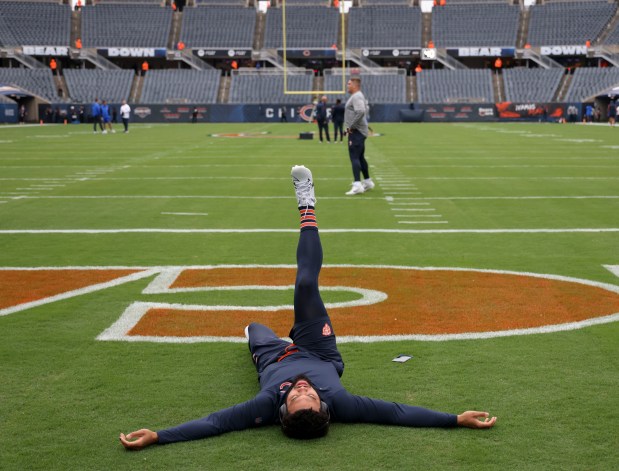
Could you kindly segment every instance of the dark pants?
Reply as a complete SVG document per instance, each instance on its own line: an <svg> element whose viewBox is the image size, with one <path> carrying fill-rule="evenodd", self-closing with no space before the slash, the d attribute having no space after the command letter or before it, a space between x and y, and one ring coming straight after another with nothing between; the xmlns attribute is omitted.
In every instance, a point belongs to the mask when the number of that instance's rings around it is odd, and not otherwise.
<svg viewBox="0 0 619 471"><path fill-rule="evenodd" d="M294 304L294 325L289 334L294 344L281 339L269 328L259 323L253 323L249 325L249 348L259 374L268 366L278 361L281 357L295 348L299 348L310 351L324 360L334 362L340 375L344 368L341 356L336 345L336 339L331 322L319 292L318 278L322 263L322 250L318 230L312 228L301 231L297 252L297 274L295 283Z"/></svg>
<svg viewBox="0 0 619 471"><path fill-rule="evenodd" d="M338 136L338 132L339 130L340 140L341 142L343 139L343 122L335 122L334 120L333 124L334 130L334 141L337 141Z"/></svg>
<svg viewBox="0 0 619 471"><path fill-rule="evenodd" d="M121 117L125 132L129 131L128 130L129 119L127 118L122 118Z"/></svg>
<svg viewBox="0 0 619 471"><path fill-rule="evenodd" d="M326 121L317 121L319 132L319 138L322 143L323 139L323 129L324 131L326 136L326 140L330 143L330 138L328 125L328 121L324 120Z"/></svg>
<svg viewBox="0 0 619 471"><path fill-rule="evenodd" d="M97 131L97 123L102 131L103 131L102 117L98 116L97 117L93 117L93 131Z"/></svg>
<svg viewBox="0 0 619 471"><path fill-rule="evenodd" d="M366 137L358 131L354 131L349 134L348 143L349 156L351 161L354 181L360 181L361 172L365 179L370 178L368 164L364 156L365 148L365 143Z"/></svg>

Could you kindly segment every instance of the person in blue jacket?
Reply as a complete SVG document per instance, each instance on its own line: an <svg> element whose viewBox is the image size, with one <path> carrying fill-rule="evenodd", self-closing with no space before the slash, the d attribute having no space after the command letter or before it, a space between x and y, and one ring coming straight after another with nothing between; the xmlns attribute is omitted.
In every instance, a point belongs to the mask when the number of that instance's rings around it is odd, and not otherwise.
<svg viewBox="0 0 619 471"><path fill-rule="evenodd" d="M106 134L108 130L112 133L115 133L115 131L112 127L112 120L110 112L109 106L105 100L101 103L101 113L102 119L104 126L103 134Z"/></svg>
<svg viewBox="0 0 619 471"><path fill-rule="evenodd" d="M351 394L341 384L340 378L344 370L344 363L336 345L336 338L332 324L319 293L318 277L322 264L322 249L314 209L316 201L311 171L303 166L294 166L291 171L297 198L301 221L300 234L297 250L297 272L294 295L294 324L290 333L291 342L281 339L268 327L254 322L245 328L251 355L259 376L260 392L252 399L178 426L157 431L141 429L125 435L121 433L119 438L125 448L135 450L154 444L162 444L206 438L229 432L279 423L283 432L288 437L302 439L318 438L326 435L331 422L384 424L414 427L449 427L490 428L496 423L496 417L489 418L488 412L469 411L456 415L403 404L385 401Z"/></svg>
<svg viewBox="0 0 619 471"><path fill-rule="evenodd" d="M93 121L93 132L97 134L97 123L102 131L103 131L102 119L101 106L99 102L98 98L95 98L91 106L91 113Z"/></svg>

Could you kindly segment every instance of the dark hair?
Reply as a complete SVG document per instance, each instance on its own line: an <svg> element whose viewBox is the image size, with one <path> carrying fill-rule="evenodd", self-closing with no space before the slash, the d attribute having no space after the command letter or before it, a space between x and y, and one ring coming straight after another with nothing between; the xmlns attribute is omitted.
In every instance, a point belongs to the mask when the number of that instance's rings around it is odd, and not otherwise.
<svg viewBox="0 0 619 471"><path fill-rule="evenodd" d="M299 439L312 439L326 436L329 430L330 420L329 414L323 410L317 411L310 409L303 409L291 414L285 415L281 421L281 427L284 434L290 438Z"/></svg>
<svg viewBox="0 0 619 471"><path fill-rule="evenodd" d="M341 103L341 99L337 99L336 102L336 104L340 104Z"/></svg>

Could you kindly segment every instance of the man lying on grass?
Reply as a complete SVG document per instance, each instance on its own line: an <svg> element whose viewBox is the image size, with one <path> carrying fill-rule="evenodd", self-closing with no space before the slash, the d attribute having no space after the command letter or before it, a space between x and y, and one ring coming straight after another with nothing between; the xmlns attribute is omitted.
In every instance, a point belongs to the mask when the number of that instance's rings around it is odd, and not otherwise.
<svg viewBox="0 0 619 471"><path fill-rule="evenodd" d="M457 415L354 395L348 392L339 381L345 366L336 345L336 339L331 322L319 293L318 278L322 263L322 249L314 209L316 201L311 171L302 166L295 166L291 172L301 218L301 226L297 252L297 272L294 295L294 324L290 333L291 342L280 339L269 327L256 323L249 324L245 330L253 360L259 376L261 390L253 399L176 427L157 431L143 429L127 434L120 434L120 441L127 449L136 450L156 443L161 444L205 438L232 431L279 423L284 434L291 438L306 439L326 436L331 421L384 424L414 427L465 427L483 429L493 427L497 417L490 418L487 412L467 411Z"/></svg>

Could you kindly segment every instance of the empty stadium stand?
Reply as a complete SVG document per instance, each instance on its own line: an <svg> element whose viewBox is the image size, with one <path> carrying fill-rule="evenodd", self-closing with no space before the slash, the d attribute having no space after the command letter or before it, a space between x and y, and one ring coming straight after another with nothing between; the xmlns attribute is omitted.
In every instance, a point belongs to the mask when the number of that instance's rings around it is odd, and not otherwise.
<svg viewBox="0 0 619 471"><path fill-rule="evenodd" d="M208 8L186 8L183 13L181 39L189 48L252 48L256 17L255 9L239 7L212 6Z"/></svg>
<svg viewBox="0 0 619 471"><path fill-rule="evenodd" d="M614 86L619 86L619 68L579 68L575 70L572 81L565 97L564 101L568 102L573 101L583 101L595 96Z"/></svg>
<svg viewBox="0 0 619 471"><path fill-rule="evenodd" d="M39 45L60 46L67 46L70 41L71 10L68 5L62 5L57 2L53 3L0 1L0 45L5 46Z"/></svg>
<svg viewBox="0 0 619 471"><path fill-rule="evenodd" d="M452 5L450 1L446 6L433 9L432 18L432 38L437 47L490 46L514 47L517 39L520 8L506 3L462 4Z"/></svg>
<svg viewBox="0 0 619 471"><path fill-rule="evenodd" d="M527 40L532 46L555 45L567 45L584 44L588 40L593 41L601 32L615 13L618 5L614 2L610 3L605 0L590 0L588 1L566 2L555 2L532 6Z"/></svg>
<svg viewBox="0 0 619 471"><path fill-rule="evenodd" d="M286 47L303 49L316 48L326 49L337 43L340 15L338 9L319 6L291 6L286 8ZM282 9L270 8L266 16L265 39L265 47L278 49L283 47L283 34Z"/></svg>
<svg viewBox="0 0 619 471"><path fill-rule="evenodd" d="M233 74L230 88L229 103L265 103L281 104L288 103L310 103L312 99L312 93L288 95L284 94L284 75L280 73L265 72L263 73L255 73L247 74L242 72ZM287 75L287 86L289 91L307 91L312 89L313 73L299 75Z"/></svg>
<svg viewBox="0 0 619 471"><path fill-rule="evenodd" d="M216 70L203 70L170 69L168 70L151 70L145 77L140 102L145 103L216 103L220 77L220 72Z"/></svg>
<svg viewBox="0 0 619 471"><path fill-rule="evenodd" d="M58 96L51 70L47 69L2 68L0 68L0 84L7 85L11 85L51 102L57 102L64 101Z"/></svg>
<svg viewBox="0 0 619 471"><path fill-rule="evenodd" d="M407 103L406 88L406 74L394 72L377 75L365 74L360 74L362 82L362 90L369 103ZM339 91L343 89L341 73L334 74L329 71L325 71L325 80L324 87L326 91ZM338 98L344 101L349 97L345 94L339 94L335 95L329 94L328 97L330 101L334 101Z"/></svg>
<svg viewBox="0 0 619 471"><path fill-rule="evenodd" d="M519 102L550 102L553 98L564 74L564 70L560 68L547 69L539 68L530 69L526 68L514 68L505 70L503 72L504 83L505 87L506 101Z"/></svg>
<svg viewBox="0 0 619 471"><path fill-rule="evenodd" d="M313 51L308 59L288 56L288 73L284 78L282 57L274 49L282 49L283 13L282 0L274 0L265 14L257 13L254 0L193 0L180 12L174 13L167 0L86 0L78 13L62 0L0 0L0 84L16 87L52 103L90 103L95 96L115 104L130 97L135 104L308 104L323 90L329 91L328 102L348 98L332 52L319 64L321 54ZM499 101L548 103L552 101L581 102L599 95L619 84L619 19L617 0L543 0L526 10L522 1L506 0L447 0L446 6L435 6L431 12L422 13L419 0L356 0L346 18L345 38L349 55L347 76L360 74L363 90L370 104L445 103L490 103ZM286 48L291 49L330 49L341 42L341 16L330 0L286 0ZM445 48L516 48L515 55L508 53L501 74L492 73L487 67L495 57L456 56ZM423 69L414 76L394 67L406 67L411 74L417 62L416 53L402 55L402 50L422 48L429 39L438 47L438 62L422 62ZM151 62L151 71L139 78L131 68L142 61L140 48L166 48ZM229 49L252 49L252 55L239 59L231 76L221 76L221 70L231 69ZM120 59L106 57L98 48L139 48ZM582 46L591 40L590 50L555 47L559 55L547 56L538 46ZM74 46L79 37L84 49L58 50L42 47L23 50L23 46ZM59 74L54 77L48 67L51 56L59 63ZM195 55L196 49L219 49L225 52ZM284 94L284 80L289 90L303 93ZM364 49L381 49L367 56ZM173 49L182 40L185 48Z"/></svg>
<svg viewBox="0 0 619 471"><path fill-rule="evenodd" d="M492 73L488 70L473 69L463 70L444 70L425 70L417 75L418 102L423 103L487 103L494 102L492 83Z"/></svg>
<svg viewBox="0 0 619 471"><path fill-rule="evenodd" d="M348 47L353 48L404 48L421 47L422 33L422 23L421 10L417 7L413 7L394 5L387 5L383 6L371 6L363 8L354 8L349 11L348 32Z"/></svg>
<svg viewBox="0 0 619 471"><path fill-rule="evenodd" d="M82 40L84 47L141 47L162 48L166 47L170 31L172 15L172 9L150 4L99 4L95 6L83 6L82 11Z"/></svg>
<svg viewBox="0 0 619 471"><path fill-rule="evenodd" d="M619 22L615 27L610 33L604 42L606 44L615 44L615 45L619 44Z"/></svg>
<svg viewBox="0 0 619 471"><path fill-rule="evenodd" d="M66 69L64 73L69 93L72 99L76 102L89 103L96 97L106 101L118 103L123 99L128 99L134 73L132 70L111 70L89 69Z"/></svg>

